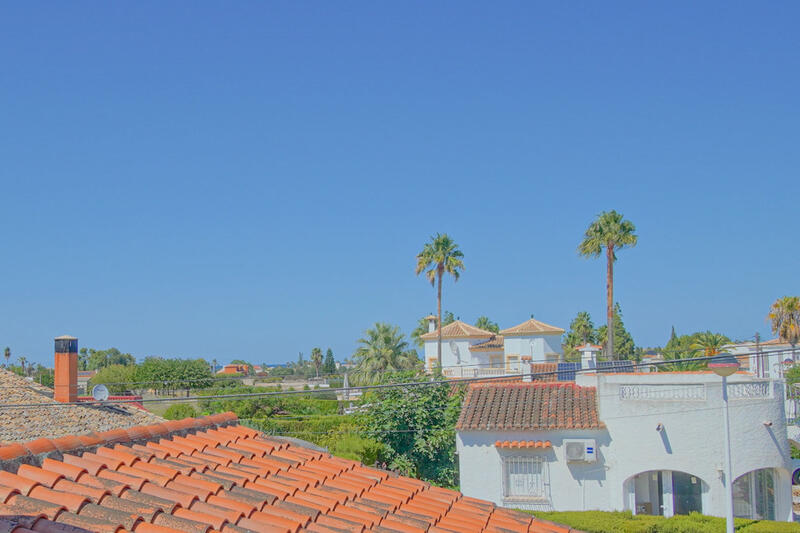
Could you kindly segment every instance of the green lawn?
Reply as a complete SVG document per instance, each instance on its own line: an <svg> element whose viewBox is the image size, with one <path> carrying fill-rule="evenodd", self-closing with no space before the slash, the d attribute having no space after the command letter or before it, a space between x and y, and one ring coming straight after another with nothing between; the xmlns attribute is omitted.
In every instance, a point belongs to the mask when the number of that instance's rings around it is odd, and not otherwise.
<svg viewBox="0 0 800 533"><path fill-rule="evenodd" d="M638 515L634 516L629 512L616 512L585 511L581 512L538 512L532 513L537 517L566 525L588 533L725 533L725 519L696 514L666 518L659 516ZM746 533L800 533L800 524L782 522L736 519L735 526L737 532Z"/></svg>

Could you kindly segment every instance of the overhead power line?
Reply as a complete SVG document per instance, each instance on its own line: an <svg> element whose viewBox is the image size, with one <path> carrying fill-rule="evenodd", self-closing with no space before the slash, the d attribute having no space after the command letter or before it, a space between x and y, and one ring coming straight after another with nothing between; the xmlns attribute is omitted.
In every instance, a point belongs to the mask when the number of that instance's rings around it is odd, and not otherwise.
<svg viewBox="0 0 800 533"><path fill-rule="evenodd" d="M337 392L347 392L377 390L408 387L420 387L440 385L454 385L508 380L512 378L523 377L544 377L567 373L614 373L614 368L608 369L581 369L518 374L467 378L459 378L383 384L333 388L288 391L273 391L191 396L178 397L120 400L108 400L101 403L105 405L134 403L138 404L145 403L198 401L220 399L241 399L263 397L301 395ZM0 409L78 406L92 405L94 402L53 402L43 403L0 404ZM656 367L687 362L697 362L710 361L730 356L728 353L719 355L680 359L649 363L644 366ZM751 352L737 355L736 357L753 356L764 357L768 354ZM777 350L769 353L770 354L780 353L785 350Z"/></svg>

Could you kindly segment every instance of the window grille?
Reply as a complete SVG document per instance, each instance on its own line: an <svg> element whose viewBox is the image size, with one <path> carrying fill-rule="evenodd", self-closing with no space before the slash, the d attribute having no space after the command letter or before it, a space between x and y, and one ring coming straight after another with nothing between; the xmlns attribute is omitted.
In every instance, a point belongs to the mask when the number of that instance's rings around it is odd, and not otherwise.
<svg viewBox="0 0 800 533"><path fill-rule="evenodd" d="M510 499L546 499L547 472L546 465L541 456L510 456L503 459L504 476L504 497Z"/></svg>

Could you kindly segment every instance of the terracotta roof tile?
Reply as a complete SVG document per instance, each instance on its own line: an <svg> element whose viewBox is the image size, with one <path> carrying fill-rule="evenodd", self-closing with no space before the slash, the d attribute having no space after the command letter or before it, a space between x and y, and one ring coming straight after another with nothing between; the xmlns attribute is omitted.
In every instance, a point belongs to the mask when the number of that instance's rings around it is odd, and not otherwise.
<svg viewBox="0 0 800 533"><path fill-rule="evenodd" d="M121 440L110 447L105 440L93 451L74 448L62 453L53 450L52 457L29 455L21 466L15 460L0 462L0 515L0 531L78 531L152 533L189 532L243 533L280 531L353 532L372 531L400 532L473 531L534 531L529 515L508 513L489 502L466 497L456 491L433 487L422 481L394 475L299 445L267 438L245 426L229 425L213 429L201 424L232 424L228 414L166 425L168 429L190 433L183 435L168 435L145 428L127 430L127 436L148 434L152 440L143 445ZM26 446L0 450L0 460L28 455ZM48 448L42 441L31 447ZM111 437L117 441L122 435L115 433ZM4 529L6 520L14 526Z"/></svg>
<svg viewBox="0 0 800 533"><path fill-rule="evenodd" d="M478 383L470 385L456 426L456 430L524 430L575 429L597 429L605 426L598 418L595 387L579 387L572 383Z"/></svg>
<svg viewBox="0 0 800 533"><path fill-rule="evenodd" d="M475 327L459 320L456 320L442 328L442 339L453 338L490 338L494 336L492 332ZM426 340L438 340L439 330L435 330L421 335L419 339Z"/></svg>
<svg viewBox="0 0 800 533"><path fill-rule="evenodd" d="M112 407L101 406L89 402L85 405L68 405L32 407L23 409L0 409L0 443L26 442L29 450L35 454L58 450L74 449L74 445L79 436L93 432L104 432L162 422L162 418L130 404L118 404ZM53 404L53 390L35 383L6 370L0 369L0 386L3 390L2 404ZM123 436L118 435L123 441L131 440L125 432ZM69 437L63 440L49 441L61 437Z"/></svg>
<svg viewBox="0 0 800 533"><path fill-rule="evenodd" d="M550 335L563 334L566 330L542 322L532 318L524 322L515 326L500 331L500 334L506 336L521 336L543 334Z"/></svg>
<svg viewBox="0 0 800 533"><path fill-rule="evenodd" d="M504 337L501 335L492 335L492 337L485 341L469 346L470 351L500 351L504 350Z"/></svg>

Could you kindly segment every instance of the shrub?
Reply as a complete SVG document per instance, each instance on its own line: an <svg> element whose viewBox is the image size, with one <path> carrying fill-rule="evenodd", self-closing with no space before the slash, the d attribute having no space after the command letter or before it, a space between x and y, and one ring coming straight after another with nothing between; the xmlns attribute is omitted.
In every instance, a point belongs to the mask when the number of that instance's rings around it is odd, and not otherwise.
<svg viewBox="0 0 800 533"><path fill-rule="evenodd" d="M164 413L164 418L171 420L180 420L186 418L197 416L197 411L191 405L184 403L178 403L170 406Z"/></svg>

